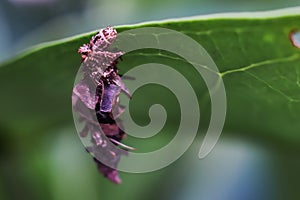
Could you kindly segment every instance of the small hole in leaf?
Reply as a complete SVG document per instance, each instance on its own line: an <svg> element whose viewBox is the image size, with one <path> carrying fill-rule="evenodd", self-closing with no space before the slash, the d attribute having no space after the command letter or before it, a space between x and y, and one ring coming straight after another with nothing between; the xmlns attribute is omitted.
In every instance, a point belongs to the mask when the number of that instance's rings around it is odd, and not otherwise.
<svg viewBox="0 0 300 200"><path fill-rule="evenodd" d="M294 31L291 31L290 35L290 39L293 45L294 46L298 48L300 48L300 31L298 30Z"/></svg>

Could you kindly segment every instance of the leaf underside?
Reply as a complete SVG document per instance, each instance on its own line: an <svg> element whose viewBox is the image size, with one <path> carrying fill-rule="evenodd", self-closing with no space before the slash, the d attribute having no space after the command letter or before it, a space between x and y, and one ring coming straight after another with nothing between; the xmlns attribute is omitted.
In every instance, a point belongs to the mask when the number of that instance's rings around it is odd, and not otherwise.
<svg viewBox="0 0 300 200"><path fill-rule="evenodd" d="M299 121L300 105L300 50L293 46L289 38L289 34L292 30L300 29L300 15L291 15L265 18L246 18L200 19L158 22L128 26L117 27L118 32L134 28L145 27L162 27L179 31L191 37L202 45L206 49L217 65L225 85L227 96L227 116L224 130L241 134L249 135L257 138L264 137L276 141L283 141L300 144L300 125ZM69 39L43 44L31 49L12 60L3 64L0 70L0 89L1 93L0 118L0 125L17 134L36 134L41 131L57 126L73 123L71 104L71 94L75 76L80 66L80 56L76 53L79 46L87 42L94 32ZM206 87L201 77L195 74L190 64L174 54L149 50L131 52L125 56L119 66L122 73L140 64L152 62L162 63L172 67L183 73L191 83L197 94L200 104L202 121L208 121L210 117L210 104ZM131 111L136 114L142 123L148 121L147 107L156 100L155 96L159 96L161 89L153 86L135 95L137 100ZM171 102L174 96L170 95L162 98L156 97L158 101ZM171 115L170 126L177 126L177 118ZM168 108L176 114L179 110L171 106L175 104L168 104ZM200 126L205 129L205 125Z"/></svg>

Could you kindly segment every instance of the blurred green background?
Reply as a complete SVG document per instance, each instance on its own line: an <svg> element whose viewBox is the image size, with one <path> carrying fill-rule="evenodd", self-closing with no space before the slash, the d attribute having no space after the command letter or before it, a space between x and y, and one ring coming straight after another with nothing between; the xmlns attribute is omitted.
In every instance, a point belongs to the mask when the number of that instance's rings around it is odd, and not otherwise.
<svg viewBox="0 0 300 200"><path fill-rule="evenodd" d="M197 155L201 141L201 134L187 152L177 161L171 165L159 171L143 174L136 174L120 173L123 183L117 186L111 183L99 174L91 158L85 151L78 137L73 124L63 122L54 124L49 123L49 127L39 127L37 122L26 122L28 127L36 126L34 133L14 127L10 127L0 122L0 199L73 199L170 199L174 200L191 199L218 200L283 199L300 199L300 173L299 147L282 147L276 143L268 142L245 136L241 133L237 134L224 133L213 152L203 160L199 160ZM129 24L146 21L222 12L267 10L287 7L300 6L300 1L294 0L255 0L251 1L239 0L188 0L184 1L172 0L159 1L117 0L88 0L84 1L64 0L0 0L0 61L7 59L32 45L93 30L109 25L116 25ZM150 145L154 146L169 138L157 138L157 143Z"/></svg>

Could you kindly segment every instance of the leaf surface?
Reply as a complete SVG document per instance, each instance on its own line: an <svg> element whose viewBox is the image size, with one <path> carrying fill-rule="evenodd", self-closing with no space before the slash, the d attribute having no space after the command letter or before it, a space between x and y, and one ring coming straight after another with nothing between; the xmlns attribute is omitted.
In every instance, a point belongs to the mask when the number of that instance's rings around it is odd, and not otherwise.
<svg viewBox="0 0 300 200"><path fill-rule="evenodd" d="M228 15L172 20L117 27L118 32L134 28L145 27L162 27L179 31L191 37L202 45L206 49L217 65L225 85L227 96L227 116L224 130L245 134L255 137L263 137L273 140L284 141L299 144L300 140L300 122L300 49L293 46L289 38L290 31L300 29L299 9L287 13L279 11L272 13L253 13L249 15L239 14L232 16ZM78 46L88 42L93 32L33 47L8 62L2 64L0 71L0 88L1 92L0 117L0 125L15 133L20 134L38 134L38 131L46 130L53 127L73 123L71 101L71 93L75 77L80 65L80 57L77 53ZM210 104L205 85L200 76L195 75L191 65L179 57L167 52L160 52L153 50L131 52L123 57L119 67L123 73L137 65L150 62L162 63L172 67L183 73L186 78L190 81L198 96L201 109L201 118L204 122L210 119ZM170 119L171 127L176 125L179 118L175 116L179 111L173 95L159 97L165 90L156 86L150 86L143 92L138 92L133 97L131 110L137 115L139 123L145 123L149 122L147 109L154 100L166 105L166 109L171 111Z"/></svg>

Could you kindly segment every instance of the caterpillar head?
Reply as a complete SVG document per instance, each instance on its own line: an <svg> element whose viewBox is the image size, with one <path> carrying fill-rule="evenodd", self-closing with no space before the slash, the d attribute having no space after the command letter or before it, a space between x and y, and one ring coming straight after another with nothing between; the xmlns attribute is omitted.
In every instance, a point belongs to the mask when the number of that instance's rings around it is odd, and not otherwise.
<svg viewBox="0 0 300 200"><path fill-rule="evenodd" d="M112 42L114 42L117 37L117 31L112 27L109 26L105 28L100 30L95 36L93 36L90 42L91 47L94 51L105 50L109 47Z"/></svg>

